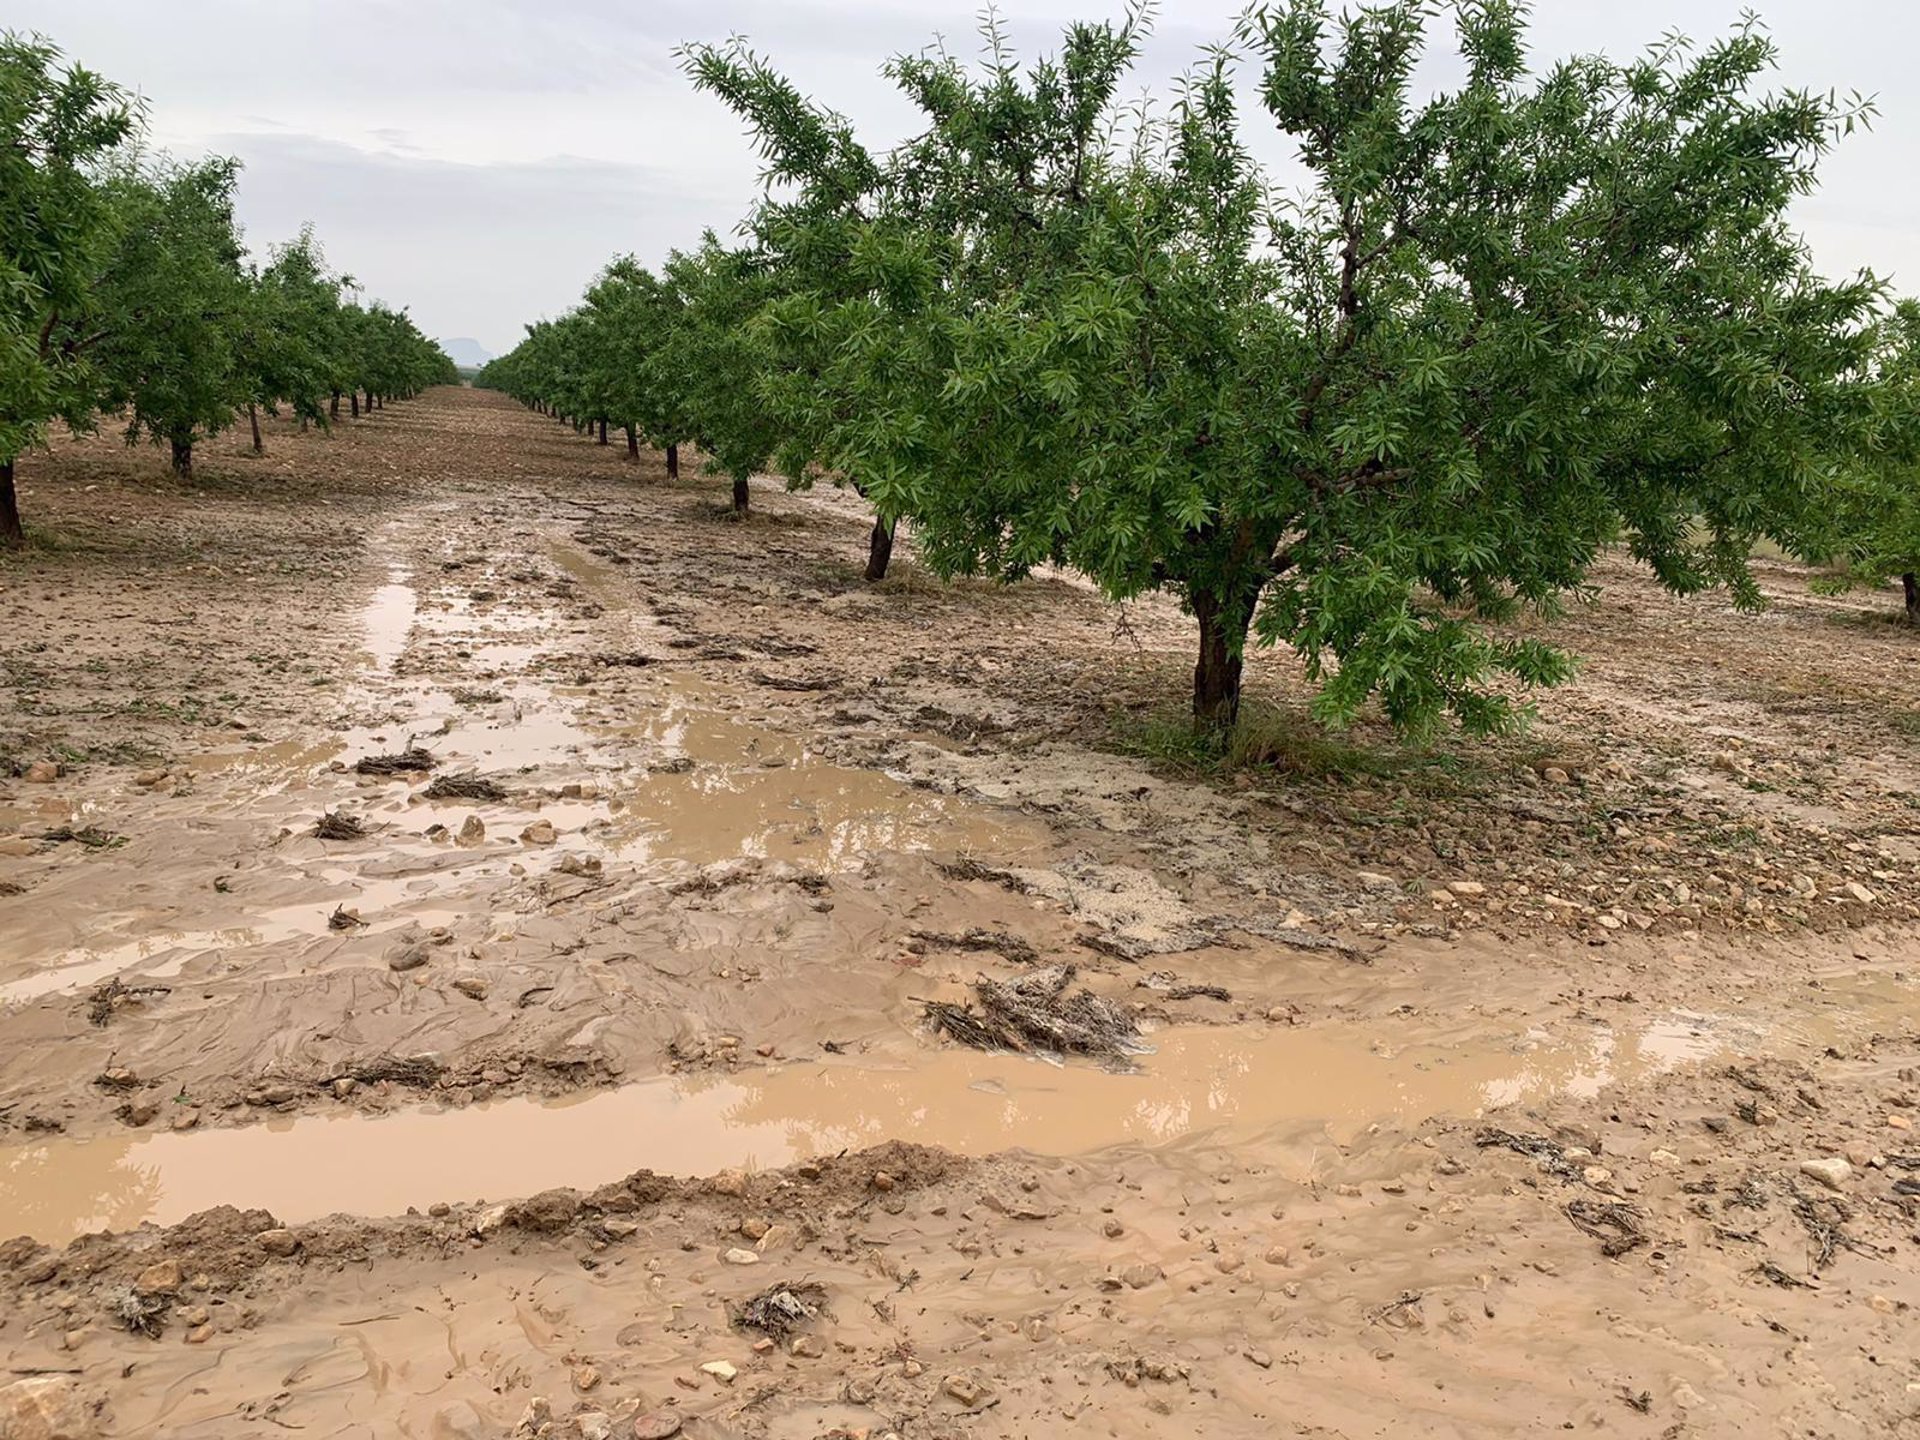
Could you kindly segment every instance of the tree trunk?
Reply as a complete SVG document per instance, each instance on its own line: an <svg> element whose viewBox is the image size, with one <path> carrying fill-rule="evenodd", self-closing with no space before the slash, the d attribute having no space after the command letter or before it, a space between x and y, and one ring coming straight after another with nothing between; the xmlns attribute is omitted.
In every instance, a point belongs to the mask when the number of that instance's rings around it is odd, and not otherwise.
<svg viewBox="0 0 1920 1440"><path fill-rule="evenodd" d="M668 480L677 480L679 476L679 460L677 443L669 443L665 450L667 474Z"/></svg>
<svg viewBox="0 0 1920 1440"><path fill-rule="evenodd" d="M172 470L183 479L192 479L192 462L193 442L190 437L186 439L173 438L170 442Z"/></svg>
<svg viewBox="0 0 1920 1440"><path fill-rule="evenodd" d="M1910 624L1920 625L1920 578L1913 571L1902 574L1906 618Z"/></svg>
<svg viewBox="0 0 1920 1440"><path fill-rule="evenodd" d="M894 542L895 522L877 515L870 538L869 557L864 578L869 582L877 582L884 579L887 573Z"/></svg>
<svg viewBox="0 0 1920 1440"><path fill-rule="evenodd" d="M1223 732L1237 723L1240 703L1244 648L1257 595L1231 594L1224 598L1207 590L1195 589L1189 597L1200 631L1199 658L1194 672L1193 717L1203 727Z"/></svg>
<svg viewBox="0 0 1920 1440"><path fill-rule="evenodd" d="M598 436L597 443L601 446L609 445L608 432L608 422L602 418L598 423Z"/></svg>
<svg viewBox="0 0 1920 1440"><path fill-rule="evenodd" d="M330 418L338 420L340 412L340 402L341 396L339 390L335 390L331 393L330 412Z"/></svg>
<svg viewBox="0 0 1920 1440"><path fill-rule="evenodd" d="M360 410L359 393L357 390L350 393L351 409L351 418L357 420L360 416Z"/></svg>
<svg viewBox="0 0 1920 1440"><path fill-rule="evenodd" d="M23 545L25 537L19 511L15 479L15 460L0 461L0 547L17 548Z"/></svg>
<svg viewBox="0 0 1920 1440"><path fill-rule="evenodd" d="M627 452L626 457L627 463L637 463L639 459L639 446L636 432L634 426L628 425L624 427L627 445Z"/></svg>
<svg viewBox="0 0 1920 1440"><path fill-rule="evenodd" d="M744 476L736 476L733 481L732 500L732 508L735 513L743 515L749 512L749 478Z"/></svg>
<svg viewBox="0 0 1920 1440"><path fill-rule="evenodd" d="M255 456L264 454L264 448L259 423L257 407L255 403L249 402L248 411L251 430L252 449Z"/></svg>

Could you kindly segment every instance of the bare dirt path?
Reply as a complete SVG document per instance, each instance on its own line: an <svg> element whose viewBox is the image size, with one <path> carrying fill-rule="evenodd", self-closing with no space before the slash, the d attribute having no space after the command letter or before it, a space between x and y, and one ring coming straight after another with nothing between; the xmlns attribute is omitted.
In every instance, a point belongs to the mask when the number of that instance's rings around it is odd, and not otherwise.
<svg viewBox="0 0 1920 1440"><path fill-rule="evenodd" d="M0 583L0 1238L0 1357L19 1382L0 1407L72 1406L103 1435L567 1435L1491 1434L1598 1428L1631 1435L1891 1434L1919 1421L1917 1051L1914 637L1774 566L1767 616L1661 602L1625 569L1561 631L1588 664L1522 740L1409 751L1374 733L1335 742L1301 719L1284 656L1254 667L1270 764L1227 777L1185 754L1160 718L1185 666L1185 625L1160 601L1116 611L1064 576L1012 588L858 579L863 522L850 496L757 489L754 519L733 524L712 481L666 479L495 397L448 389L328 435L272 431L268 459L211 455L192 490L105 440L71 442L23 475L47 536ZM1091 1011L1137 1032L1113 1064L975 1052L928 1028L925 1002L980 1004L975 982L1049 987L1064 965ZM755 1330L744 1303L782 1284L799 1307Z"/></svg>

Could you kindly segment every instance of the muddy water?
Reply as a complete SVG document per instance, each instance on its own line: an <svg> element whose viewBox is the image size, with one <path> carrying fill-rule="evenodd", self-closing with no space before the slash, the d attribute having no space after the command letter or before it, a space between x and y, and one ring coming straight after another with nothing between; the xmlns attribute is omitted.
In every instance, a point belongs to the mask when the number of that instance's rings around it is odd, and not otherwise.
<svg viewBox="0 0 1920 1440"><path fill-rule="evenodd" d="M1309 1169L1312 1141L1339 1143L1375 1123L1410 1125L1444 1113L1464 1117L1629 1080L1726 1052L1733 1038L1704 1017L1674 1016L1641 1033L1598 1030L1561 1043L1528 1036L1386 1051L1371 1032L1354 1027L1281 1030L1174 1029L1154 1036L1155 1052L1130 1074L957 1049L913 1052L899 1066L795 1064L749 1075L664 1078L557 1104L514 1100L450 1111L411 1111L377 1119L319 1116L235 1130L0 1147L0 1237L23 1232L58 1241L93 1228L172 1222L217 1203L263 1207L291 1223L338 1212L381 1216L436 1202L510 1197L557 1184L590 1187L643 1168L679 1175L764 1167L898 1137L977 1155L1013 1148L1068 1156L1122 1144L1162 1145L1203 1134L1239 1142L1290 1130Z"/></svg>

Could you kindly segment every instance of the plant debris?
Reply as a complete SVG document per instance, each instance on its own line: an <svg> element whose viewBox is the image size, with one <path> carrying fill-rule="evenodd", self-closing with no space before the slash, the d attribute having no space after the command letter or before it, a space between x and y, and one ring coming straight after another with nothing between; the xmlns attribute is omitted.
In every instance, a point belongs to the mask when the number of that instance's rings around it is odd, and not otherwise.
<svg viewBox="0 0 1920 1440"><path fill-rule="evenodd" d="M346 910L343 906L338 906L328 917L328 927L330 931L340 931L364 926L368 923L357 914Z"/></svg>
<svg viewBox="0 0 1920 1440"><path fill-rule="evenodd" d="M503 801L509 797L506 789L494 781L471 771L465 774L436 776L424 790L424 797L430 800Z"/></svg>
<svg viewBox="0 0 1920 1440"><path fill-rule="evenodd" d="M161 1334L170 1302L169 1298L162 1295L143 1295L130 1286L119 1286L108 1293L107 1300L108 1312L112 1319L130 1332L153 1338Z"/></svg>
<svg viewBox="0 0 1920 1440"><path fill-rule="evenodd" d="M0 898L17 896L25 893L25 886L11 881L0 881Z"/></svg>
<svg viewBox="0 0 1920 1440"><path fill-rule="evenodd" d="M777 1340L783 1340L795 1330L817 1317L825 1306L826 1294L824 1286L812 1281L777 1284L751 1297L734 1311L732 1318L735 1327L755 1329Z"/></svg>
<svg viewBox="0 0 1920 1440"><path fill-rule="evenodd" d="M1578 1229L1600 1241L1603 1255L1612 1259L1650 1242L1639 1221L1645 1212L1625 1202L1601 1201L1582 1197L1572 1201L1565 1207L1567 1216Z"/></svg>
<svg viewBox="0 0 1920 1440"><path fill-rule="evenodd" d="M362 838L366 833L364 823L357 817L339 811L325 812L315 823L312 833L315 838L332 841L344 841Z"/></svg>
<svg viewBox="0 0 1920 1440"><path fill-rule="evenodd" d="M88 1018L94 1026L103 1027L108 1024L114 1012L130 1000L149 996L171 994L171 987L158 984L128 986L117 976L93 989L88 998Z"/></svg>
<svg viewBox="0 0 1920 1440"><path fill-rule="evenodd" d="M1123 1008L1084 989L1068 994L1076 970L1074 966L1051 966L1003 984L981 976L973 985L981 1007L977 1013L972 1005L930 1000L922 1001L926 1017L936 1030L973 1049L1058 1052L1116 1058L1137 1052L1138 1025Z"/></svg>
<svg viewBox="0 0 1920 1440"><path fill-rule="evenodd" d="M380 1056L346 1065L326 1077L321 1083L330 1084L339 1079L349 1078L364 1084L390 1082L418 1089L432 1088L444 1072L444 1065L429 1056L400 1057Z"/></svg>
<svg viewBox="0 0 1920 1440"><path fill-rule="evenodd" d="M425 772L435 768L437 761L431 753L421 747L411 746L406 750L393 754L363 757L354 765L355 772L362 775L379 776Z"/></svg>
<svg viewBox="0 0 1920 1440"><path fill-rule="evenodd" d="M976 927L963 932L914 931L911 938L937 949L977 952L995 952L1014 964L1037 964L1040 957L1034 946L1024 938L1008 933Z"/></svg>
<svg viewBox="0 0 1920 1440"><path fill-rule="evenodd" d="M90 826L76 829L65 825L44 832L39 838L44 841L54 843L78 843L89 849L113 848L127 843L125 838L113 832Z"/></svg>
<svg viewBox="0 0 1920 1440"><path fill-rule="evenodd" d="M1520 1134L1495 1128L1481 1131L1474 1139L1479 1148L1504 1148L1536 1161L1540 1168L1563 1179L1571 1180L1580 1177L1580 1168L1566 1158L1564 1146L1544 1136Z"/></svg>

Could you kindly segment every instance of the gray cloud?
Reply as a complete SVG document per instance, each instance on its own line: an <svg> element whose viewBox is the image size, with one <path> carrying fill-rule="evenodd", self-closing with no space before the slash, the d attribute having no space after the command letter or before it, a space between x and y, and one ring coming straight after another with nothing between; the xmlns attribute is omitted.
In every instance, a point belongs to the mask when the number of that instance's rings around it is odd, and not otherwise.
<svg viewBox="0 0 1920 1440"><path fill-rule="evenodd" d="M564 308L609 255L630 249L650 261L709 226L728 232L754 195L756 161L730 114L686 85L673 52L681 42L745 34L817 98L853 116L876 144L901 137L913 117L877 72L888 55L922 49L939 32L957 56L977 54L974 0L409 0L403 5L348 0L9 0L5 25L48 32L72 55L149 97L155 140L182 154L218 149L246 160L241 210L255 242L278 241L312 218L334 261L439 334L473 334L494 348L512 343L523 321ZM1920 47L1920 8L1869 0L1757 0L1783 49L1781 84L1879 93L1883 112L1872 133L1848 140L1825 166L1823 187L1798 210L1818 260L1829 272L1869 265L1920 290L1920 200L1904 182L1920 160L1920 94L1910 92L1907 68ZM1575 50L1633 54L1675 27L1708 40L1738 20L1743 0L1536 0L1531 51L1543 63ZM1241 0L1165 0L1138 79L1157 91L1230 27ZM1119 14L1119 0L1004 0L1008 30L1022 55L1052 48L1067 18ZM1287 143L1260 122L1249 75L1247 130L1256 153L1283 177L1291 170ZM1444 86L1453 76L1437 57L1422 76Z"/></svg>

